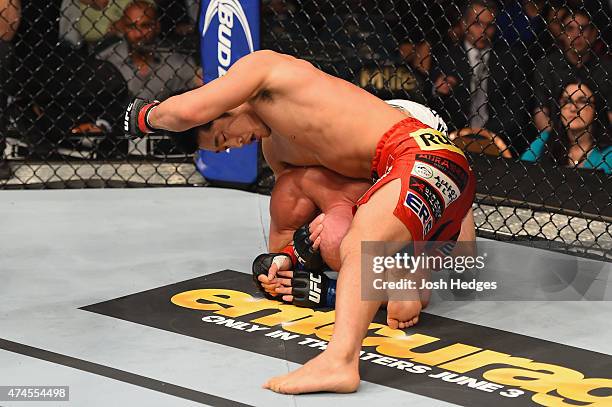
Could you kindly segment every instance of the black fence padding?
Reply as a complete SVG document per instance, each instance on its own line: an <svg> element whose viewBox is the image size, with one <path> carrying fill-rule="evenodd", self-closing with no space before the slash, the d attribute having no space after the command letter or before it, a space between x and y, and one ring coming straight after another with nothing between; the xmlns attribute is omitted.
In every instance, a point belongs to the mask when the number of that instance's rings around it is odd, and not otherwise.
<svg viewBox="0 0 612 407"><path fill-rule="evenodd" d="M612 223L612 202L609 195L612 190L612 177L600 172L562 168L549 164L539 164L520 162L510 162L502 158L493 158L471 155L472 168L477 176L477 193L482 195L482 199L509 206L522 206L547 211L570 214Z"/></svg>

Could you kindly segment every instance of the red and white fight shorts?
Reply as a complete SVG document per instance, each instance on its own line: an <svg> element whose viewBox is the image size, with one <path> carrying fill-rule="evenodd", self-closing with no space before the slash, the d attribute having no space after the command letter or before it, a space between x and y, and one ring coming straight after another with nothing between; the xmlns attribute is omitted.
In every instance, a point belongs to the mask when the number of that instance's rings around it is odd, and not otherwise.
<svg viewBox="0 0 612 407"><path fill-rule="evenodd" d="M445 241L454 241L458 237L463 219L473 203L475 191L475 178L462 151L443 133L430 128L411 116L397 123L383 135L378 144L371 168L374 184L357 202L354 211L361 205L365 204L378 189L392 180L401 179L401 192L393 214L407 227L414 241L426 240Z"/></svg>

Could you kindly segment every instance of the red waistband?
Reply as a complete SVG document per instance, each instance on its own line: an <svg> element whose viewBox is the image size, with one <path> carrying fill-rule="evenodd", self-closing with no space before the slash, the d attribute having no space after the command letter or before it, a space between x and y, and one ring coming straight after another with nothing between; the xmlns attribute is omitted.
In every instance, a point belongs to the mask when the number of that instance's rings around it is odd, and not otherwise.
<svg viewBox="0 0 612 407"><path fill-rule="evenodd" d="M378 179L382 174L378 174L378 166L382 157L382 152L386 143L390 136L394 134L397 129L404 126L409 123L417 122L422 124L420 121L412 117L408 117L393 125L390 129L385 132L377 144L375 154L372 160L371 167L371 173L374 180ZM426 127L428 126L422 125Z"/></svg>

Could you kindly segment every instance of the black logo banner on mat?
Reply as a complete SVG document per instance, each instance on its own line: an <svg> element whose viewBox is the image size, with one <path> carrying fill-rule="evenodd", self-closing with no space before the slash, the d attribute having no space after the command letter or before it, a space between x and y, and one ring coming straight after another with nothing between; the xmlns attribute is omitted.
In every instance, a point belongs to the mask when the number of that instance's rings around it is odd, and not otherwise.
<svg viewBox="0 0 612 407"><path fill-rule="evenodd" d="M612 384L611 374L612 356L509 332L424 313L416 327L404 331L388 329L384 311L380 311L371 325L363 344L361 359L362 380L461 405L478 406L509 406L610 405ZM83 307L84 310L188 336L298 363L304 363L324 350L333 330L334 310L314 311L260 298L248 274L226 270L220 272Z"/></svg>

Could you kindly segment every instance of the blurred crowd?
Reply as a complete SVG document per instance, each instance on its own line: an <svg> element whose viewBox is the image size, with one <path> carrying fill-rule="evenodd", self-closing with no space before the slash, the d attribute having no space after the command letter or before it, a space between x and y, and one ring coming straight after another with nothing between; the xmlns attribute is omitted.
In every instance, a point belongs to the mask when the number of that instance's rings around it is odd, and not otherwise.
<svg viewBox="0 0 612 407"><path fill-rule="evenodd" d="M264 18L264 31L273 34L264 38L264 47L300 55L333 74L354 82L385 99L407 98L431 106L446 120L453 133L468 136L473 140L486 139L474 145L475 151L482 151L484 141L494 144L500 155L520 160L583 168L595 168L612 174L612 142L610 134L612 115L611 61L609 51L611 28L609 1L559 1L529 0L505 1L478 0L466 1L426 1L345 0L341 3L268 0L265 9L270 18Z"/></svg>
<svg viewBox="0 0 612 407"><path fill-rule="evenodd" d="M149 99L161 99L202 85L198 61L199 41L196 31L199 4L196 0L66 0L47 2L22 2L18 0L0 0L0 21L2 25L2 75L0 79L2 132L0 136L0 153L6 150L6 138L16 138L26 157L39 160L53 160L62 151L98 152L97 157L124 158L129 151L121 129L122 117L128 100L136 96ZM192 151L196 147L183 145L179 136L172 146L175 150ZM0 158L0 177L10 177L10 167ZM93 157L93 155L77 154L77 157Z"/></svg>
<svg viewBox="0 0 612 407"><path fill-rule="evenodd" d="M612 173L612 142L609 129L612 121L610 39L610 7L607 1L480 0L446 1L345 0L338 2L303 0L262 0L262 48L273 49L307 59L320 68L355 83L385 99L410 99L430 106L444 118L455 135L494 138L498 154L525 162L547 162L554 165L594 169ZM0 1L0 178L10 177L10 169L3 158L7 137L18 137L27 157L44 160L53 158L60 146L94 148L104 156L121 158L127 151L120 121L126 101L133 96L159 100L201 85L198 22L199 4L198 0L67 0L43 2ZM172 147L187 153L196 147L181 144L181 137L176 137Z"/></svg>

